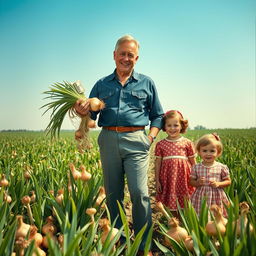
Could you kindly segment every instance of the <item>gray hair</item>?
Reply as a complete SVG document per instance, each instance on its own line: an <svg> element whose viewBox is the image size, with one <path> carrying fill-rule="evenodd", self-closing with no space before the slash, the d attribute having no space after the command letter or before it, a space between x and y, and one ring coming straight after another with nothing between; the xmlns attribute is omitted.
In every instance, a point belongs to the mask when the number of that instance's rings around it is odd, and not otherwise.
<svg viewBox="0 0 256 256"><path fill-rule="evenodd" d="M125 35L121 37L121 39L120 37L116 43L115 48L115 52L123 42L129 41L134 42L137 47L137 49L138 51L140 46L139 43L135 38L130 35Z"/></svg>

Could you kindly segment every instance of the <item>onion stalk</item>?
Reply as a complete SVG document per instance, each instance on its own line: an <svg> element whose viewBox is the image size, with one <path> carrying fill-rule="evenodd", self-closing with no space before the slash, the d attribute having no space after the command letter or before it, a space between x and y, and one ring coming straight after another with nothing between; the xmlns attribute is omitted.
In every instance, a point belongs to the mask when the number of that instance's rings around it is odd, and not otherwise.
<svg viewBox="0 0 256 256"><path fill-rule="evenodd" d="M60 133L61 126L66 115L68 113L70 118L80 117L81 119L80 125L78 130L82 133L81 138L77 139L79 144L78 145L79 149L89 148L90 144L89 142L88 135L89 129L88 124L91 120L89 114L83 117L79 116L77 112L75 111L74 106L77 100L81 99L86 101L87 99L84 94L84 90L81 85L79 81L72 83L65 81L62 83L55 83L51 85L50 90L44 92L47 96L44 98L52 100L52 101L42 106L41 108L46 108L43 115L48 111L52 110L50 117L50 121L46 129L47 135L50 134L51 138L59 137ZM97 100L103 104L98 104L99 109L95 110L95 104L90 102L91 110L95 111L99 111L104 107L104 103L97 99Z"/></svg>

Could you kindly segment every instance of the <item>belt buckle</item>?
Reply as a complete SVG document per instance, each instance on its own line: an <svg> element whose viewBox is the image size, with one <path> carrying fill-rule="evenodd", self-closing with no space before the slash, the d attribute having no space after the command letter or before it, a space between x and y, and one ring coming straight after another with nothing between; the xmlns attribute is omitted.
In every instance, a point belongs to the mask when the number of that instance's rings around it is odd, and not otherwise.
<svg viewBox="0 0 256 256"><path fill-rule="evenodd" d="M115 128L116 133L117 132L119 132L118 127L117 125Z"/></svg>

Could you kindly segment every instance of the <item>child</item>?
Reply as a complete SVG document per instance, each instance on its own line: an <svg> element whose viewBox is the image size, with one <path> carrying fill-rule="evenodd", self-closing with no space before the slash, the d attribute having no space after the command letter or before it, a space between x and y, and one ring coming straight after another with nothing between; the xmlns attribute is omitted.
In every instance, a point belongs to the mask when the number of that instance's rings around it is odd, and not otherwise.
<svg viewBox="0 0 256 256"><path fill-rule="evenodd" d="M197 152L203 161L193 166L190 178L190 184L196 188L196 189L191 198L192 204L196 211L198 215L200 214L201 204L203 199L206 199L208 207L215 204L221 207L224 216L228 216L224 205L228 205L229 203L228 199L223 189L231 184L228 167L225 165L215 161L217 157L221 155L223 150L223 146L218 135L216 134L207 134L200 138L197 143L196 148Z"/></svg>
<svg viewBox="0 0 256 256"><path fill-rule="evenodd" d="M161 202L171 210L173 217L179 217L178 211L177 200L181 208L184 208L184 199L189 199L194 190L194 188L189 185L189 179L191 170L191 166L195 164L195 152L192 141L180 135L185 133L188 126L188 121L184 119L181 113L175 110L166 112L163 118L162 129L167 133L167 137L156 144L155 154L156 158L155 163L156 188L157 192L156 200Z"/></svg>

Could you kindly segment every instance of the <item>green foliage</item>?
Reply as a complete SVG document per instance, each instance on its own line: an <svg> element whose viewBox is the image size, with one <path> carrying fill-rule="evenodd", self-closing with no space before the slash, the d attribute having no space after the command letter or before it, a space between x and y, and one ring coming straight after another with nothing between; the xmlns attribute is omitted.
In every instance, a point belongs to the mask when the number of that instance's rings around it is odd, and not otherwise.
<svg viewBox="0 0 256 256"><path fill-rule="evenodd" d="M99 219L108 216L108 212L95 204L99 189L102 184L102 174L99 151L96 143L98 132L90 132L94 147L83 154L78 153L72 132L61 132L60 140L51 140L42 133L36 132L0 133L0 174L5 174L10 184L7 188L0 190L0 255L10 255L15 246L16 215L20 214L24 216L24 223L30 223L27 213L27 209L21 202L22 197L34 190L36 195L36 200L30 204L35 222L40 232L45 222L46 218L54 212L58 234L64 234L64 245L63 249L56 241L49 239L47 255L92 255L96 253L103 254L104 256L135 255L139 247L146 226L134 237L130 232L126 216L120 207L120 214L124 225L114 240L107 239L105 244L102 244L100 239L102 231L99 225ZM203 203L201 213L198 217L189 202L185 209L180 211L182 223L194 241L194 252L188 252L183 243L179 244L170 239L173 245L173 249L165 247L158 239L154 241L158 248L166 255L206 255L210 250L215 255L256 255L256 146L256 130L220 130L214 131L219 134L224 145L224 151L219 161L229 166L232 184L225 190L231 201L231 205L228 209L228 221L225 236L214 240L205 233L205 226L208 220L208 209ZM239 238L235 233L235 222L239 216L239 204L243 201L247 201L250 207L250 211L248 215L248 222L253 226L254 231L250 232L249 228L242 225L242 231ZM78 168L82 163L92 175L92 179L85 183L80 180L75 181L71 176L71 192L68 191L68 175L70 161ZM213 131L205 130L189 130L185 136L195 141L202 135ZM86 209L94 206L97 210L94 223L91 223L90 217L85 213ZM64 189L64 199L61 205L56 202L55 197L59 189ZM159 231L164 237L168 229L167 225L159 223ZM120 246L115 245L122 233L126 236L126 242ZM35 246L31 243L25 251L25 255L32 255ZM151 227L146 245L146 251L149 250L153 230ZM12 202L8 204L4 202L4 192L11 196ZM31 179L24 179L24 173L28 169L31 174ZM165 134L161 133L158 139L164 138ZM113 222L110 227L115 227ZM54 195L50 194L52 189Z"/></svg>

